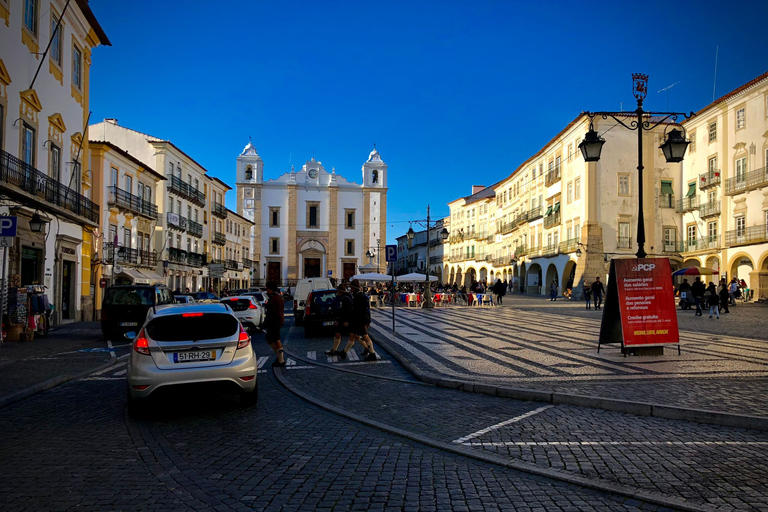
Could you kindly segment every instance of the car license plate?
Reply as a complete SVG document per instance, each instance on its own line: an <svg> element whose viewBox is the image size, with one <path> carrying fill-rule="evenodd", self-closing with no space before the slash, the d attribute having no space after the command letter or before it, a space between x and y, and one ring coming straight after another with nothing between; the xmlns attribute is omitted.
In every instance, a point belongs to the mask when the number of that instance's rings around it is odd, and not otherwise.
<svg viewBox="0 0 768 512"><path fill-rule="evenodd" d="M178 363L202 361L212 361L216 359L216 350L207 350L205 351L196 351L178 352L173 354L174 363Z"/></svg>
<svg viewBox="0 0 768 512"><path fill-rule="evenodd" d="M326 326L331 326L335 325L335 322L333 321L326 321L321 325Z"/></svg>
<svg viewBox="0 0 768 512"><path fill-rule="evenodd" d="M138 324L138 322L122 322L118 325L122 327L133 326L137 326Z"/></svg>

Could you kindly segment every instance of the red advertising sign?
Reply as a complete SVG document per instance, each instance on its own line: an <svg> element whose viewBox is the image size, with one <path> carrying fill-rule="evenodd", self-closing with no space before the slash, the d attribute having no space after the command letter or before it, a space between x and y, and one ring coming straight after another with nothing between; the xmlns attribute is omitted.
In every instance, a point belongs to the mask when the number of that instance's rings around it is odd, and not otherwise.
<svg viewBox="0 0 768 512"><path fill-rule="evenodd" d="M679 343L679 334L675 301L671 277L671 268L668 258L647 258L643 259L614 259L616 282L624 346L650 346L674 343Z"/></svg>

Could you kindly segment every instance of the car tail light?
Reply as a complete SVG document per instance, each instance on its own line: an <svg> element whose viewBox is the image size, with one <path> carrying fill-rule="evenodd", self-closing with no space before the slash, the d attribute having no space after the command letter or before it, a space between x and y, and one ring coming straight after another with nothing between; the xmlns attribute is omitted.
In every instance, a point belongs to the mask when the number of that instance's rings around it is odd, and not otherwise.
<svg viewBox="0 0 768 512"><path fill-rule="evenodd" d="M146 355L150 355L148 344L148 341L146 337L143 328L139 334L134 343L134 350L138 353Z"/></svg>
<svg viewBox="0 0 768 512"><path fill-rule="evenodd" d="M298 301L296 300L293 301L293 306L294 310L296 310L298 306Z"/></svg>
<svg viewBox="0 0 768 512"><path fill-rule="evenodd" d="M241 324L240 329L240 330L237 349L241 349L247 347L250 343L250 337L247 332L243 329L242 325Z"/></svg>
<svg viewBox="0 0 768 512"><path fill-rule="evenodd" d="M245 376L239 378L244 381L249 381L254 379L255 377L255 375L248 375L250 376Z"/></svg>
<svg viewBox="0 0 768 512"><path fill-rule="evenodd" d="M312 299L312 293L310 293L307 298L306 304L305 307L304 316L307 317L310 313L310 307Z"/></svg>
<svg viewBox="0 0 768 512"><path fill-rule="evenodd" d="M252 302L249 302L249 309L258 309L257 305Z"/></svg>
<svg viewBox="0 0 768 512"><path fill-rule="evenodd" d="M203 316L204 313L200 312L198 313L183 313L181 316L185 318L194 317L199 317Z"/></svg>

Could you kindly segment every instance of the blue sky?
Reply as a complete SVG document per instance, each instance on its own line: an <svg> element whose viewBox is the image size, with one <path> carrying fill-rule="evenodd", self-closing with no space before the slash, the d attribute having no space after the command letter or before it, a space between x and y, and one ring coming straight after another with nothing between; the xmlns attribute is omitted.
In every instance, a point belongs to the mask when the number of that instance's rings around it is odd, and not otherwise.
<svg viewBox="0 0 768 512"><path fill-rule="evenodd" d="M234 183L236 158L251 136L265 163L265 178L274 178L314 156L327 168L360 183L362 165L375 142L389 168L388 242L407 231L409 220L425 219L427 203L436 217L448 215L447 203L470 193L471 185L489 185L505 177L583 110L634 109L630 73L650 74L647 110L698 110L712 101L716 50L719 46L716 95L720 96L768 70L768 44L765 39L768 2L752 0L736 4L711 1L687 2L614 2L454 1L434 2L232 1L219 4L198 0L90 0L90 5L114 46L95 50L91 70L92 121L115 116L122 125L171 140L223 181ZM668 94L656 91L678 81ZM236 205L233 191L227 198L228 207Z"/></svg>

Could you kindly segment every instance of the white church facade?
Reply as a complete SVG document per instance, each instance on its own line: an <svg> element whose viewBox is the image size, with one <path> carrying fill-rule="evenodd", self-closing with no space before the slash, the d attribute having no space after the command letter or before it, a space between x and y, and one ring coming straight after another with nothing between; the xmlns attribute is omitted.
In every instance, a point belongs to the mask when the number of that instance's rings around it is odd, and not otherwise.
<svg viewBox="0 0 768 512"><path fill-rule="evenodd" d="M313 158L305 163L298 172L293 169L275 179L264 180L264 163L250 141L237 160L237 213L254 222L252 238L252 253L255 264L254 277L255 281L273 280L283 285L292 285L299 279L311 277L331 277L346 280L358 272L359 266L367 263L366 253L384 249L386 232L387 165L374 147L362 167L362 184L353 182L336 173L333 167L329 173L321 163Z"/></svg>

